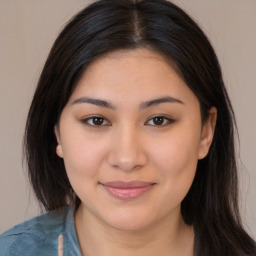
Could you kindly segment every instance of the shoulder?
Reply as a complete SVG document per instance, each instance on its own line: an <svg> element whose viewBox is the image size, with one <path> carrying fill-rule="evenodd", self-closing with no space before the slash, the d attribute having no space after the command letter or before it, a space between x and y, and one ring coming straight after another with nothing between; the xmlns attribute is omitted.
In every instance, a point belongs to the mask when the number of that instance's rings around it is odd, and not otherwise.
<svg viewBox="0 0 256 256"><path fill-rule="evenodd" d="M56 211L48 212L44 214L29 220L14 227L8 230L0 235L0 256L33 255L50 255L51 251L55 251L57 244L58 235L63 233L64 225L66 218L68 208L64 208L60 211Z"/></svg>

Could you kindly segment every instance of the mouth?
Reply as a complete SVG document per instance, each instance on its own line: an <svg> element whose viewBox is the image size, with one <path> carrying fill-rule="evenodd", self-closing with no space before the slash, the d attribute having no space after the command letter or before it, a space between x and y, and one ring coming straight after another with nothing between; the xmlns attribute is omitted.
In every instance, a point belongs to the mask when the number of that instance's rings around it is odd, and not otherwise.
<svg viewBox="0 0 256 256"><path fill-rule="evenodd" d="M124 200L135 199L141 196L153 188L156 183L140 181L133 181L129 182L119 181L110 181L112 182L100 183L107 192L112 196L119 199Z"/></svg>

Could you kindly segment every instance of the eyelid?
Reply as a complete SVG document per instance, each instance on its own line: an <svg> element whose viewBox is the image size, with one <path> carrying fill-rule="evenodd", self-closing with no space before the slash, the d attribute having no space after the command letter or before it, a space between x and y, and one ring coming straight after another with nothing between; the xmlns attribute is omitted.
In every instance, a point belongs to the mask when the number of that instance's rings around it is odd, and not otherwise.
<svg viewBox="0 0 256 256"><path fill-rule="evenodd" d="M90 116L82 119L81 122L86 125L90 127L97 128L105 127L107 126L111 126L111 124L107 119L100 115L92 115L94 116ZM108 122L108 124L102 125L94 125L87 122L92 119L94 118L101 118Z"/></svg>
<svg viewBox="0 0 256 256"><path fill-rule="evenodd" d="M175 122L175 120L171 118L164 115L156 115L152 117L146 122L144 123L150 126L155 126L153 127L159 128L164 127L170 124ZM160 117L168 121L166 122L168 123L161 125L154 125L148 124L149 121L157 117Z"/></svg>

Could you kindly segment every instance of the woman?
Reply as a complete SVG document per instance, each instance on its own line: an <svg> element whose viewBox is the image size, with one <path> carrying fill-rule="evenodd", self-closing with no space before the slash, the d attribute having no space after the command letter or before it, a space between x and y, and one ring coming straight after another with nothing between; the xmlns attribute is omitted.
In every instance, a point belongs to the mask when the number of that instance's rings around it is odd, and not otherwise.
<svg viewBox="0 0 256 256"><path fill-rule="evenodd" d="M256 245L242 227L237 202L237 173L234 148L234 114L223 81L219 64L213 49L204 34L190 17L172 3L162 0L129 1L125 0L103 0L94 3L79 13L68 23L55 42L44 67L29 112L25 136L25 151L30 179L39 202L48 212L13 228L0 236L0 255L58 255L92 255L193 255L197 256L206 255L241 256L256 255Z"/></svg>

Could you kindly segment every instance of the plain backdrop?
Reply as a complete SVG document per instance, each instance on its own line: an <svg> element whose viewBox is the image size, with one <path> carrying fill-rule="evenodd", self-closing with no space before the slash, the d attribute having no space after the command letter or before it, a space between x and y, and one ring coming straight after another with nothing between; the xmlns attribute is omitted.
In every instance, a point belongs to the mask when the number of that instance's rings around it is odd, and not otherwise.
<svg viewBox="0 0 256 256"><path fill-rule="evenodd" d="M0 233L10 227L38 214L39 210L26 177L26 172L22 166L22 141L26 117L38 77L54 40L67 21L79 10L92 1L72 0L0 0L0 207ZM174 2L185 10L198 22L210 39L220 60L226 84L237 118L238 127L240 135L239 165L240 187L241 193L240 202L243 219L250 233L256 238L256 169L254 161L256 157L256 52L256 0L175 0Z"/></svg>

